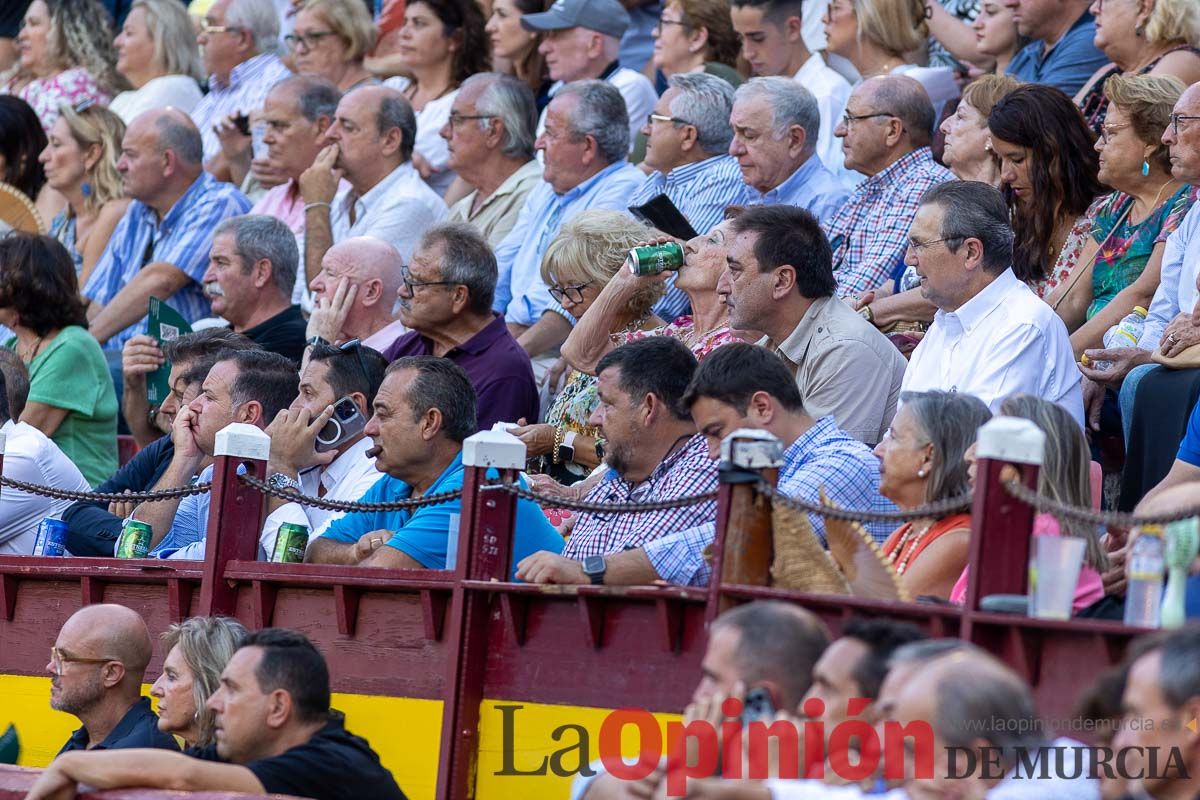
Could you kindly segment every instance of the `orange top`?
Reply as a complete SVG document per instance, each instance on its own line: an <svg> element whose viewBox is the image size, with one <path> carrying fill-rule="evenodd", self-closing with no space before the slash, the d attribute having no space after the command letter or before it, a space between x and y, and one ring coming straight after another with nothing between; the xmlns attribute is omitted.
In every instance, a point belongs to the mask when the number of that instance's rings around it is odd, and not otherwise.
<svg viewBox="0 0 1200 800"><path fill-rule="evenodd" d="M882 547L882 554L898 567L901 562L908 566L931 544L942 536L951 531L969 527L971 515L964 513L959 513L935 522L915 543L911 541L905 543L904 552L893 554L906 534L911 530L912 522L906 523L892 533Z"/></svg>

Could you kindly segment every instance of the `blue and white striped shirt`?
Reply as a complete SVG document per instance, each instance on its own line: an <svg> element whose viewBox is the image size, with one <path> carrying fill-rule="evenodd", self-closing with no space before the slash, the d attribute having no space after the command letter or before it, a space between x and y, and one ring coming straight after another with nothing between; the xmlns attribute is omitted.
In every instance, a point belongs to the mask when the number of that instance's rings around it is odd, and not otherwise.
<svg viewBox="0 0 1200 800"><path fill-rule="evenodd" d="M83 290L83 295L103 305L110 303L147 263L166 262L187 274L193 281L168 298L170 305L191 323L210 314L210 304L202 291L202 279L207 266L213 231L223 219L248 213L251 203L238 189L204 172L177 201L160 223L154 210L140 201L133 201L111 236L108 244ZM128 338L146 331L145 318L111 337L103 346L107 350L120 352Z"/></svg>
<svg viewBox="0 0 1200 800"><path fill-rule="evenodd" d="M819 222L824 223L829 219L845 204L850 192L838 177L828 169L817 155L813 154L782 183L765 193L761 193L748 186L746 204L777 205L791 205L803 208L814 214Z"/></svg>
<svg viewBox="0 0 1200 800"><path fill-rule="evenodd" d="M208 93L202 97L191 112L191 117L201 134L203 142L203 156L206 163L220 151L220 142L212 128L229 115L244 114L248 115L262 108L266 95L275 84L292 74L275 53L263 53L240 63L231 70L229 85L223 85L215 74L209 77Z"/></svg>
<svg viewBox="0 0 1200 800"><path fill-rule="evenodd" d="M886 511L895 510L895 506L879 494L879 460L868 447L839 429L831 415L821 418L785 450L777 487L781 494L815 504L820 503L822 490L830 502L840 507L856 510ZM704 551L714 540L716 525L709 523L645 542L643 548L654 569L662 580L685 585L707 585L711 576L711 565L704 556ZM864 527L879 544L884 543L895 527L892 523L868 523ZM810 523L822 546L826 545L824 517L809 513Z"/></svg>

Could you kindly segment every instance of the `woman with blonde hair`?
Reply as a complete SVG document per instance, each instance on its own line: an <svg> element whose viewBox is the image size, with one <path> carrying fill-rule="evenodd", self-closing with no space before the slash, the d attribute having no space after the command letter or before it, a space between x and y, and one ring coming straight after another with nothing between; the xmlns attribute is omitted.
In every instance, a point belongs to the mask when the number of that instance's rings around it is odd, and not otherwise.
<svg viewBox="0 0 1200 800"><path fill-rule="evenodd" d="M908 55L924 48L929 35L925 0L831 0L823 19L827 41L827 51L849 60L864 79L884 75L906 75L919 81L926 89L934 106L935 118L940 119L944 104L960 95L952 70L945 67L922 67L909 62Z"/></svg>
<svg viewBox="0 0 1200 800"><path fill-rule="evenodd" d="M208 700L220 686L220 676L247 631L239 621L224 617L193 617L169 627L161 638L166 653L161 674L152 686L150 695L158 700L158 730L181 737L188 748L211 745L215 738L215 716L207 706Z"/></svg>
<svg viewBox="0 0 1200 800"><path fill-rule="evenodd" d="M30 104L37 113L45 131L49 132L63 104L77 105L85 101L106 104L117 90L125 87L125 81L116 71L111 18L98 0L33 0L26 12L18 39L21 55L16 71L1 88L0 92L15 94Z"/></svg>
<svg viewBox="0 0 1200 800"><path fill-rule="evenodd" d="M577 319L583 317L612 278L623 266L629 250L654 236L649 227L620 212L605 210L584 211L563 225L547 247L541 266L541 277L562 309ZM529 424L524 420L511 432L525 442L528 454L540 472L547 473L564 485L577 482L602 462L601 431L588 422L598 402L596 375L572 369L546 415L546 424ZM614 345L619 346L665 324L652 313L652 307L663 294L661 282L649 282L629 297L621 311L613 317L608 334ZM569 463L559 463L557 447L570 436L575 458Z"/></svg>
<svg viewBox="0 0 1200 800"><path fill-rule="evenodd" d="M326 78L344 93L360 85L377 81L364 66L364 60L376 43L376 31L365 5L359 0L309 0L302 5L295 18L293 32L283 38L292 57L295 70L298 74Z"/></svg>
<svg viewBox="0 0 1200 800"><path fill-rule="evenodd" d="M121 119L110 110L94 105L78 110L65 105L49 134L47 145L38 157L44 168L48 185L66 198L67 206L51 222L50 234L64 245L73 259L80 287L84 285L104 250L113 231L131 202L124 197L122 179L116 168L125 127Z"/></svg>
<svg viewBox="0 0 1200 800"><path fill-rule="evenodd" d="M201 98L200 83L205 79L195 34L186 9L174 0L136 0L125 20L115 43L117 54L116 69L133 87L114 98L109 108L127 123L146 111L171 105L189 114Z"/></svg>
<svg viewBox="0 0 1200 800"><path fill-rule="evenodd" d="M1104 120L1110 100L1105 93L1106 79L1119 74L1175 76L1186 86L1200 80L1200 5L1194 0L1145 0L1138 2L1095 0L1090 10L1096 19L1094 43L1112 62L1101 68L1082 88L1075 99L1091 126L1098 132Z"/></svg>

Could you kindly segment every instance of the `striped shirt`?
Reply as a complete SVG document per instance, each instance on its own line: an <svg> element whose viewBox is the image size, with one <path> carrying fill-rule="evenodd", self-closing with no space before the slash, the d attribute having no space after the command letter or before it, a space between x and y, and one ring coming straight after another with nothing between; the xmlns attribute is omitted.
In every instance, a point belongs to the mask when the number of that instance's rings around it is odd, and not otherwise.
<svg viewBox="0 0 1200 800"><path fill-rule="evenodd" d="M922 196L931 187L954 179L954 175L934 161L927 146L906 155L858 185L840 211L823 225L833 250L834 275L838 285L837 292L840 297L854 297L864 291L879 288L903 263L910 229Z"/></svg>
<svg viewBox="0 0 1200 800"><path fill-rule="evenodd" d="M785 450L777 487L781 494L811 503L820 503L822 490L830 502L840 507L854 510L891 511L896 507L879 494L879 461L870 449L838 428L832 416L825 416L815 421L814 426L800 436ZM715 539L715 523L707 523L647 542L644 546L645 553L660 578L669 582L687 585L707 585L711 577L711 565L705 557L705 551ZM894 528L893 523L868 523L863 525L877 543L884 543ZM809 523L822 546L826 546L824 517L809 513Z"/></svg>
<svg viewBox="0 0 1200 800"><path fill-rule="evenodd" d="M290 76L290 71L274 53L265 53L252 57L231 69L229 85L224 85L215 74L209 77L209 92L201 98L191 112L191 117L201 134L203 141L203 157L206 162L220 153L220 142L213 129L219 122L228 116L242 114L248 115L261 109L268 91L278 82Z"/></svg>
<svg viewBox="0 0 1200 800"><path fill-rule="evenodd" d="M576 560L595 555L603 555L642 545L666 532L689 528L716 520L716 500L659 511L624 514L581 513L561 555ZM591 503L645 503L676 499L715 491L717 487L717 463L709 457L706 437L696 433L680 448L663 460L647 479L633 486L610 469L602 480L588 492L585 501Z"/></svg>
<svg viewBox="0 0 1200 800"><path fill-rule="evenodd" d="M140 201L133 201L114 231L107 246L83 290L83 295L103 305L110 303L147 263L166 262L188 275L193 281L168 298L169 304L191 323L210 314L210 304L202 291L202 278L207 266L213 231L220 222L230 217L247 214L251 203L238 189L203 172L180 198L160 222L155 211ZM111 337L104 345L105 350L120 352L125 342L132 336L146 332L145 318Z"/></svg>

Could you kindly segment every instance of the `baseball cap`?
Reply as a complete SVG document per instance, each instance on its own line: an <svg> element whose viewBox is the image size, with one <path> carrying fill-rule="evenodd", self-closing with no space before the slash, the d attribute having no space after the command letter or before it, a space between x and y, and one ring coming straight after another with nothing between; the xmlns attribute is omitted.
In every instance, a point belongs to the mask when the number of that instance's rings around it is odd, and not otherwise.
<svg viewBox="0 0 1200 800"><path fill-rule="evenodd" d="M622 36L630 24L630 18L628 13L618 0L556 0L550 8L544 12L522 15L521 24L528 30L539 32L558 30L580 27L618 38Z"/></svg>

